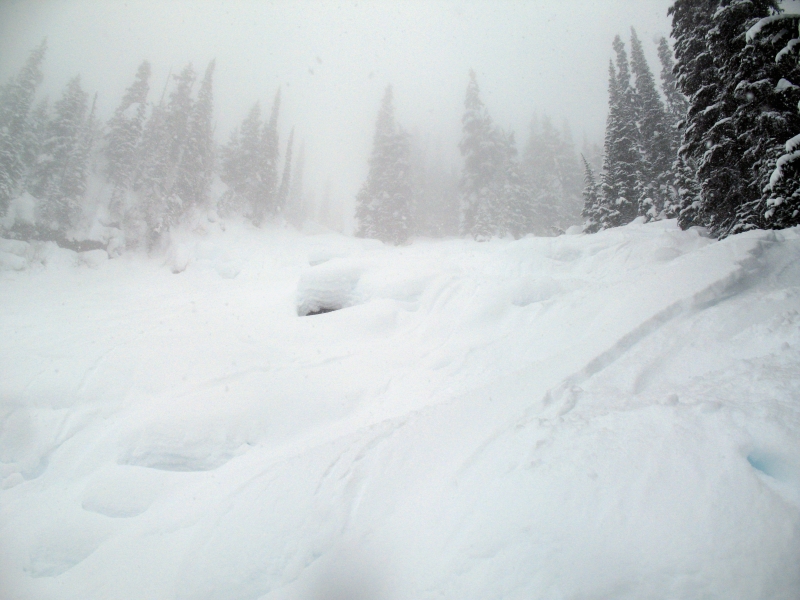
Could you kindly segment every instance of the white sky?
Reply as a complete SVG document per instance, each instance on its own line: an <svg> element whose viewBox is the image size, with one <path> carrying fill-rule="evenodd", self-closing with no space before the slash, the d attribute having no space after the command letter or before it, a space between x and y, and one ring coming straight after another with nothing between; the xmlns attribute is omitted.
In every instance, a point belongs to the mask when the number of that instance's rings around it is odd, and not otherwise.
<svg viewBox="0 0 800 600"><path fill-rule="evenodd" d="M281 139L283 145L293 124L307 145L309 173L319 186L330 177L333 199L350 203L366 173L374 123L385 84L394 85L396 116L401 125L440 141L444 151L455 159L468 70L475 68L484 100L497 123L516 130L519 147L527 140L527 127L534 112L547 113L557 124L567 118L579 146L583 135L601 143L607 107L607 68L613 36L618 33L627 41L631 24L636 28L657 75L659 68L653 40L670 32L666 13L671 0L593 0L465 1L461 0L373 1L217 1L171 2L167 0L0 0L0 82L17 71L31 50L45 35L49 39L43 91L56 100L67 80L80 72L86 91L98 91L100 116L110 116L143 58L154 64L151 99L158 97L170 67L177 71L190 60L201 75L209 59L216 58L215 107L218 140L223 142L258 98L267 112L277 87L282 86Z"/></svg>

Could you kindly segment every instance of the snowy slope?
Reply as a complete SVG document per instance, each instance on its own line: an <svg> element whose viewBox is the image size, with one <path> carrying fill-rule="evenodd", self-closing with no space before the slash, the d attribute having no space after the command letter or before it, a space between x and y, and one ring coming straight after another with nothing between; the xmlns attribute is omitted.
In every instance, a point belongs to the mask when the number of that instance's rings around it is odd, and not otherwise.
<svg viewBox="0 0 800 600"><path fill-rule="evenodd" d="M399 249L330 234L304 236L278 228L265 231L237 225L177 236L165 259L130 256L113 259L9 241L0 249L0 476L0 597L7 599L246 599L799 598L800 580L800 231L754 232L715 242L664 221L587 235L479 243L463 240L423 241Z"/></svg>

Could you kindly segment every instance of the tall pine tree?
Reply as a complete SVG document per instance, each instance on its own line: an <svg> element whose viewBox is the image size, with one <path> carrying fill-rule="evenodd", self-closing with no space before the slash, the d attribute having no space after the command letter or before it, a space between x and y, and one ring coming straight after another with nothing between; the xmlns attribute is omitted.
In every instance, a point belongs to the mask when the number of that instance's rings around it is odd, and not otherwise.
<svg viewBox="0 0 800 600"><path fill-rule="evenodd" d="M409 136L395 126L392 87L387 85L378 115L367 179L356 197L356 213L357 227L356 234L361 237L376 238L389 243L398 244L404 243L410 236L412 191L410 173L410 153Z"/></svg>
<svg viewBox="0 0 800 600"><path fill-rule="evenodd" d="M636 116L634 104L634 93L630 83L630 69L623 43L617 35L612 45L617 55L616 70L612 62L609 66L609 112L606 129L604 149L604 166L601 187L602 198L607 208L602 217L601 228L614 227L629 223L636 217L638 210L637 199L640 193L639 178L640 169L639 134L636 125Z"/></svg>
<svg viewBox="0 0 800 600"><path fill-rule="evenodd" d="M278 212L284 212L286 208L289 193L291 178L292 151L294 134L294 128L292 128L287 143L287 147L284 162L284 167L278 192Z"/></svg>
<svg viewBox="0 0 800 600"><path fill-rule="evenodd" d="M800 224L800 130L796 123L789 125L789 134L794 134L785 144L775 162L775 166L761 199L754 211L762 220L763 226L773 228L783 228ZM776 17L766 18L754 26L748 33L748 41L757 46L767 43L777 44L772 50L779 48L775 59L782 69L784 76L775 90L784 95L788 95L793 102L800 85L800 77L797 70L800 65L800 14L787 14Z"/></svg>
<svg viewBox="0 0 800 600"><path fill-rule="evenodd" d="M48 127L47 138L43 146L43 152L32 181L31 193L39 199L37 222L42 226L41 235L59 237L72 227L79 213L81 201L86 190L88 155L86 147L88 97L81 87L80 77L76 76L68 83L62 96L54 106L54 116Z"/></svg>
<svg viewBox="0 0 800 600"><path fill-rule="evenodd" d="M143 61L137 71L134 82L127 90L121 102L107 125L108 132L106 137L107 143L105 149L107 177L113 188L110 206L111 217L120 221L131 208L127 203L127 191L132 188L137 162L137 152L145 124L151 67L149 61Z"/></svg>
<svg viewBox="0 0 800 600"><path fill-rule="evenodd" d="M278 185L279 137L277 128L281 99L281 92L279 88L274 99L269 121L265 123L261 135L261 142L258 160L256 186L257 190L254 196L253 222L258 227L269 216L277 214L278 210Z"/></svg>
<svg viewBox="0 0 800 600"><path fill-rule="evenodd" d="M665 208L670 204L670 191L673 187L672 165L673 161L673 149L670 125L653 76L647 63L641 43L632 27L631 32L631 66L635 80L634 105L639 136L641 156L639 164L639 181L638 214L653 220L663 216Z"/></svg>
<svg viewBox="0 0 800 600"><path fill-rule="evenodd" d="M687 167L696 165L697 183L690 196L683 198L679 221L683 228L693 224L706 226L712 235L720 237L751 228L767 226L765 205L769 200L771 176L792 132L797 130L796 91L790 86L780 84L785 75L792 77L794 66L775 61L776 37L766 37L756 41L747 39L747 31L762 19L778 14L778 3L773 0L711 0L702 3L677 0L671 9L680 88L690 99L687 123L679 156Z"/></svg>
<svg viewBox="0 0 800 600"><path fill-rule="evenodd" d="M500 131L493 123L486 108L481 99L475 73L471 70L465 100L465 112L462 118L463 135L459 146L464 162L460 187L462 210L462 234L470 234L476 239L488 239L494 236L505 234L504 199L501 194L504 188L504 173L503 164L506 159L507 150Z"/></svg>
<svg viewBox="0 0 800 600"><path fill-rule="evenodd" d="M20 187L25 177L25 141L29 138L29 115L37 87L42 79L41 67L46 50L46 39L33 51L20 72L0 89L0 216L4 215L12 198L20 191Z"/></svg>
<svg viewBox="0 0 800 600"><path fill-rule="evenodd" d="M186 135L184 147L177 168L177 177L174 194L179 197L183 214L195 207L206 205L213 174L215 156L213 134L213 77L215 66L215 59L208 64L198 92L197 100L193 102L186 127Z"/></svg>
<svg viewBox="0 0 800 600"><path fill-rule="evenodd" d="M229 187L221 199L221 211L224 215L237 214L252 217L259 190L259 163L262 151L261 132L260 104L256 102L240 126L232 134L229 142L221 151L221 179Z"/></svg>

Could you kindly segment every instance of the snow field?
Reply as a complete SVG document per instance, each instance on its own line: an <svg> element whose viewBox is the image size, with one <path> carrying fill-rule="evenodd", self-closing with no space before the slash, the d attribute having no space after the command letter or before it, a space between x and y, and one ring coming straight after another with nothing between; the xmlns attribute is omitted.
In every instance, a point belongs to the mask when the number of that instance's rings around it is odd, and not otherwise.
<svg viewBox="0 0 800 600"><path fill-rule="evenodd" d="M488 242L419 240L400 249L331 234L301 235L276 227L264 232L236 223L176 234L163 258L84 256L52 246L2 241L0 284L0 597L12 599L565 598L798 598L800 582L800 231L754 232L715 242L668 221L584 235ZM305 317L323 308L342 309Z"/></svg>

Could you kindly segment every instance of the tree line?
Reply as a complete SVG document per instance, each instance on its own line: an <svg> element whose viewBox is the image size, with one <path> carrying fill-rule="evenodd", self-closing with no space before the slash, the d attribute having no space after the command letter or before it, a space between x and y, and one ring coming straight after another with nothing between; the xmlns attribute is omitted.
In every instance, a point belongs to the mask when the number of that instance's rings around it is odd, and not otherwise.
<svg viewBox="0 0 800 600"><path fill-rule="evenodd" d="M316 212L303 188L304 148L294 149L294 129L281 147L278 130L281 96L278 90L267 114L257 101L223 146L214 142L213 93L215 62L211 61L200 78L191 64L169 76L162 90L151 90L152 67L143 60L110 119L102 124L95 115L96 95L91 101L78 76L69 81L60 99L51 106L46 99L35 102L47 46L44 40L31 54L21 71L0 88L0 227L4 235L24 239L53 240L66 245L92 229L92 219L116 235L115 249L156 247L172 227L191 221L199 212L238 215L258 226L279 216L298 226L315 211L317 221L336 226L337 219L328 181ZM556 128L546 116L533 122L526 147L518 158L514 136L495 125L481 100L474 72L470 80L461 151L467 166L462 173L433 153L421 136L411 135L394 122L391 87L386 91L376 129L368 179L356 199L356 234L401 244L411 236L473 235L477 238L534 233L548 236L580 221L581 170L568 126ZM30 200L32 215L11 205L22 199Z"/></svg>
<svg viewBox="0 0 800 600"><path fill-rule="evenodd" d="M464 165L459 175L439 164L431 166L417 159L413 137L395 123L392 86L386 88L377 120L367 179L356 197L356 234L398 244L414 234L431 235L468 235L480 240L509 235L518 238L528 234L554 235L580 222L581 200L581 169L568 126L559 131L547 117L533 120L528 141L521 156L517 151L514 133L505 131L494 123L481 97L475 71L470 71L462 120L463 134L459 146Z"/></svg>
<svg viewBox="0 0 800 600"><path fill-rule="evenodd" d="M91 171L101 183L99 219L103 226L120 233L124 247L154 247L171 227L190 220L194 212L215 209L224 216L238 214L258 225L283 211L290 216L302 213L303 151L292 166L293 135L289 135L282 172L278 173L280 153L278 129L280 89L276 94L268 120L262 123L258 101L224 146L218 147L214 140L213 101L214 60L209 63L198 85L198 75L189 63L177 74L170 73L157 101L150 100L151 64L143 60L112 117L103 125L95 116L96 94L91 104L78 75L69 81L60 99L51 107L46 98L35 104L36 91L42 80L42 65L47 51L44 40L31 54L20 72L0 88L0 217L6 216L0 225L6 235L24 239L54 240L68 245L76 230L90 228L86 221L94 217L86 200ZM32 214L12 210L12 201L26 196L33 201ZM216 198L211 189L216 175L225 185L225 191Z"/></svg>
<svg viewBox="0 0 800 600"><path fill-rule="evenodd" d="M609 108L602 152L584 143L582 166L567 127L558 129L546 118L534 119L526 145L518 152L514 133L497 126L482 99L475 72L469 72L459 148L463 160L460 170L430 151L430 146L395 122L392 87L386 89L377 119L367 178L355 199L356 234L400 245L412 236L468 235L478 239L508 236L555 235L578 223L588 233L632 222L675 218L682 228L701 226L718 238L755 228L781 228L800 224L800 34L800 16L782 13L776 0L676 0L670 8L672 44L664 37L659 41L660 87L648 64L642 44L632 28L628 48L618 35L613 42L614 59L609 62ZM35 101L47 45L43 40L16 75L0 87L0 228L7 237L64 241L90 229L92 218L120 236L119 247L155 247L172 227L192 220L198 213L242 216L258 226L278 215L299 226L310 212L303 188L304 148L295 149L294 129L282 147L277 132L281 98L279 89L265 117L257 101L223 146L214 141L213 98L214 60L209 63L200 79L191 64L169 77L155 100L151 98L151 65L143 61L110 120L101 124L96 115L96 99L82 89L80 77L71 78L57 102ZM326 184L320 212L332 223L330 185ZM89 194L93 180L103 189Z"/></svg>
<svg viewBox="0 0 800 600"><path fill-rule="evenodd" d="M602 171L598 178L589 165L585 165L584 231L591 232L628 223L637 218L645 220L676 218L683 229L699 225L718 238L755 228L774 229L800 225L800 132L799 15L783 14L775 0L676 0L670 9L674 55L666 39L660 41L658 51L662 63L660 95L634 30L630 38L630 60L619 36L612 43L617 58L609 65L609 106Z"/></svg>

